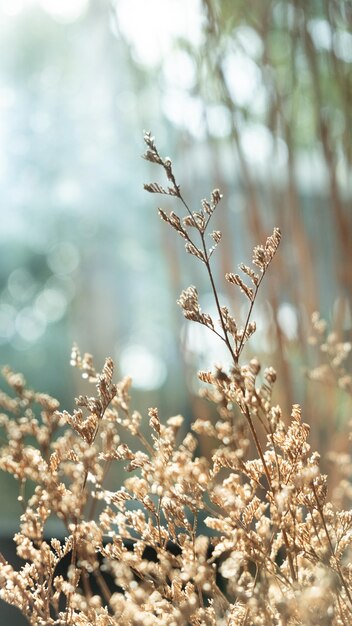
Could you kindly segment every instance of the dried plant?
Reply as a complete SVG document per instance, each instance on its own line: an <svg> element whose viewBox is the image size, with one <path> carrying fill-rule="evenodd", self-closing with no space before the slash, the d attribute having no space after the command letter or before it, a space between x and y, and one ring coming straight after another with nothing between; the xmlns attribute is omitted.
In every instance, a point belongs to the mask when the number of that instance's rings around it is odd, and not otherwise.
<svg viewBox="0 0 352 626"><path fill-rule="evenodd" d="M348 358L351 351L351 346L350 342L342 341L336 331L328 332L327 322L320 317L319 313L315 312L312 316L312 332L308 342L312 345L318 345L321 354L325 357L324 362L308 372L310 379L329 385L333 385L337 383L338 387L352 395L352 378L345 369L345 362Z"/></svg>
<svg viewBox="0 0 352 626"><path fill-rule="evenodd" d="M113 384L113 361L108 358L100 374L96 372L91 356L73 348L71 362L96 389L94 396L78 396L73 414L60 410L56 399L27 390L23 377L5 368L4 375L12 393L1 395L1 424L7 440L1 451L0 468L12 474L19 483L19 499L24 509L15 539L18 555L26 561L18 572L3 558L0 566L1 598L19 608L34 626L64 625L131 626L160 624L164 626L345 625L352 623L352 571L351 566L352 510L342 510L343 494L349 490L347 479L332 503L327 498L327 477L319 470L319 456L308 444L309 427L302 419L300 406L293 405L291 415L284 415L272 398L277 373L269 366L262 374L259 360L243 361L243 349L255 329L252 313L258 290L279 246L281 236L278 229L253 251L252 267L240 264L240 273L227 272L226 280L243 293L249 308L242 323L220 302L210 260L222 237L218 230L209 231L210 222L222 196L216 188L208 200L202 200L199 211L191 211L178 186L170 159L161 157L150 133L145 133L145 159L164 168L169 186L152 183L144 186L149 192L172 196L180 202L186 215L159 210L159 216L184 239L186 251L205 265L214 298L218 320L202 311L196 287L190 286L181 293L178 302L186 319L206 326L228 349L232 365L200 372L201 394L216 405L218 420L197 419L186 436L179 436L183 418L179 415L161 420L157 408L148 409L148 422L130 407L130 378ZM328 337L324 345L339 380L351 381L341 369L350 347ZM45 529L47 520L55 515L66 527L66 538L47 540ZM115 491L106 489L106 477L112 465L117 465L124 477L123 486ZM199 437L209 436L215 447L210 458L196 456ZM319 335L326 330L316 316L314 325ZM63 559L69 559L68 573L59 572ZM100 592L93 591L93 580Z"/></svg>

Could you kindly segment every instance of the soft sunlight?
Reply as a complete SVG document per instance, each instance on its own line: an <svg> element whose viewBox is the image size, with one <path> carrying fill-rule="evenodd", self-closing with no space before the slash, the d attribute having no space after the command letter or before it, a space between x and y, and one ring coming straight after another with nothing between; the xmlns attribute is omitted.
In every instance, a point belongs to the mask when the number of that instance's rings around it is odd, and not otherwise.
<svg viewBox="0 0 352 626"><path fill-rule="evenodd" d="M144 64L152 66L162 61L166 53L171 49L174 38L183 38L190 41L194 45L199 44L202 35L201 28L201 4L198 0L194 2L184 2L180 8L180 2L173 0L149 0L149 2L142 2L138 0L120 0L116 5L117 28L129 42L136 59Z"/></svg>
<svg viewBox="0 0 352 626"><path fill-rule="evenodd" d="M85 11L89 3L89 0L0 0L0 12L13 18L29 7L39 6L58 22L65 22L63 23L74 21L80 17Z"/></svg>

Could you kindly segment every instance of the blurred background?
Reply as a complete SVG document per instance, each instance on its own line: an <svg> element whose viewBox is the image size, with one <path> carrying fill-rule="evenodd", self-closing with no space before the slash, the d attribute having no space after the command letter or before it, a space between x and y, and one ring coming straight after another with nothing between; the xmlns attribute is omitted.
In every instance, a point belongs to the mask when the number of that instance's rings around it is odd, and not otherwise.
<svg viewBox="0 0 352 626"><path fill-rule="evenodd" d="M93 353L98 368L109 354L116 360L118 378L129 373L133 379L133 406L145 413L148 406L158 406L162 418L181 412L189 419L212 410L197 399L197 370L228 359L211 336L195 324L185 323L175 301L184 287L196 284L204 311L215 311L202 265L184 252L183 243L157 216L157 206L183 211L181 206L143 191L143 182L164 181L161 170L143 160L143 129L151 129L161 153L173 158L175 174L190 205L196 210L215 186L225 195L213 222L225 234L214 258L214 270L223 302L229 303L239 320L246 318L246 300L221 278L226 271L236 271L238 262L250 263L252 246L264 241L275 225L280 227L284 238L253 310L258 329L249 349L280 372L275 396L288 414L293 401L303 403L304 419L312 424L312 442L323 451L332 445L343 451L346 440L343 428L351 409L346 393L308 381L304 369L320 363L318 353L308 345L311 312L318 310L346 341L351 339L352 261L351 160L352 98L352 4L342 0L263 0L115 0L0 0L0 362L24 373L30 386L59 398L62 407L71 410L80 378L68 366L73 340L85 351ZM3 535L15 529L19 508L11 479L1 474L2 507L0 529Z"/></svg>

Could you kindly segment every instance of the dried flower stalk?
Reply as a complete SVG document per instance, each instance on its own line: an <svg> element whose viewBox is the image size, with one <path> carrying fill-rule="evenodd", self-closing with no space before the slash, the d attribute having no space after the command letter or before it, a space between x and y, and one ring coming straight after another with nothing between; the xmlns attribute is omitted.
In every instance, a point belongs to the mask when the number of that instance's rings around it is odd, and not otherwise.
<svg viewBox="0 0 352 626"><path fill-rule="evenodd" d="M92 357L73 346L71 362L97 390L92 396L78 396L74 413L62 412L54 398L28 390L23 377L7 368L3 372L11 392L0 394L2 410L0 421L7 440L1 449L0 468L12 474L19 482L19 498L24 508L15 542L25 564L18 572L2 557L0 564L1 598L19 608L33 626L86 625L245 626L254 625L301 626L350 624L352 611L352 578L351 565L352 511L341 508L343 485L333 503L327 499L327 477L319 470L319 454L309 447L309 426L302 419L300 406L294 405L290 416L284 415L272 398L277 374L271 366L262 371L257 358L242 363L244 346L256 328L251 318L260 285L276 253L281 237L278 229L253 251L253 267L241 264L240 273L228 272L225 277L249 302L243 326L220 301L211 266L211 257L222 239L219 230L207 231L222 195L214 189L209 200L201 200L199 211L191 211L176 180L171 160L161 156L150 133L145 133L145 158L165 170L168 187L153 182L145 186L147 191L177 198L185 211L185 216L159 209L159 216L184 239L186 251L204 264L215 300L218 320L201 310L197 288L191 285L181 293L178 302L186 319L204 325L226 345L232 359L231 367L199 372L203 396L217 405L218 421L197 419L184 437L179 437L183 419L179 414L164 420L156 408L150 408L145 417L130 408L130 378L113 383L114 362L108 358L100 374L96 371ZM330 335L321 344L342 387L349 388L349 379L343 366L350 348ZM50 515L61 519L67 531L65 539L46 539L45 526ZM116 464L123 475L122 487L113 492L106 489L105 482L111 465ZM210 436L216 443L210 459L196 455L199 436ZM315 329L320 337L325 331L325 325L315 316ZM57 573L65 557L71 562L65 574ZM101 592L93 593L93 579Z"/></svg>

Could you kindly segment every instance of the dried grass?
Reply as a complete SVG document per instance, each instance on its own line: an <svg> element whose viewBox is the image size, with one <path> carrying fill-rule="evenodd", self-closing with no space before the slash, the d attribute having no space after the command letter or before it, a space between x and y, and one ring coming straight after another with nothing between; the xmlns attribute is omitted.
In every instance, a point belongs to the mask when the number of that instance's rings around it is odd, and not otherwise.
<svg viewBox="0 0 352 626"><path fill-rule="evenodd" d="M160 217L184 239L186 251L205 266L216 305L218 320L201 310L197 288L191 285L181 293L178 303L187 319L205 326L225 344L232 358L232 367L199 372L203 396L217 405L218 421L198 418L187 435L180 437L183 418L179 415L161 419L156 408L148 409L149 425L142 426L143 416L130 408L130 378L113 383L114 364L109 357L100 373L95 370L92 357L74 346L70 361L96 389L95 395L76 398L77 409L71 414L60 409L56 399L28 390L23 377L6 368L3 373L12 392L1 394L1 424L7 439L1 450L0 467L18 480L23 511L15 541L25 565L17 572L3 557L0 567L1 599L19 608L33 626L65 625L128 626L151 625L176 626L325 625L346 626L352 622L352 576L351 557L352 521L350 476L352 471L351 458L332 454L330 459L339 468L342 479L329 500L327 476L319 470L319 454L309 447L309 427L302 419L300 406L293 405L291 415L284 415L272 398L277 373L270 366L262 372L258 359L243 362L243 349L256 328L251 316L259 288L278 249L281 235L278 229L253 251L253 267L240 264L240 273L226 273L226 280L243 293L249 308L242 325L220 301L209 259L222 239L219 230L207 231L222 194L216 189L197 211L191 211L177 184L170 159L161 157L150 133L145 133L146 159L164 168L169 187L153 183L146 185L146 191L177 197L186 212L184 216L159 210ZM326 331L326 324L315 314L312 341L318 344L327 361L309 374L312 378L339 385L351 393L351 378L343 367L351 346ZM54 516L63 522L67 531L65 540L46 539L46 521ZM115 463L124 475L123 486L115 492L105 489L107 474ZM198 437L209 436L215 443L211 458L197 457ZM57 572L64 558L71 560L66 577ZM35 483L34 495L25 499L27 482ZM93 593L91 580L95 579L101 593ZM107 574L115 581L113 590L107 585Z"/></svg>

